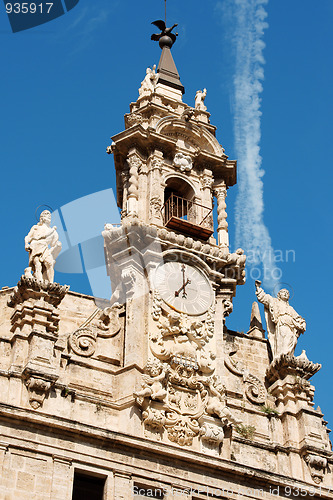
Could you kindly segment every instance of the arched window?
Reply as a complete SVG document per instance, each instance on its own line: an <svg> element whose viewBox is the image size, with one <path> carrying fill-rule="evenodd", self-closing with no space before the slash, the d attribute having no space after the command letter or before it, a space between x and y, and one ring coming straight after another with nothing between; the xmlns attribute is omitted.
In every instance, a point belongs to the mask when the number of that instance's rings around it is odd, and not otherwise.
<svg viewBox="0 0 333 500"><path fill-rule="evenodd" d="M167 180L164 196L165 212L166 218L174 217L178 219L195 221L194 200L195 192L189 183L184 180L177 177L172 177Z"/></svg>
<svg viewBox="0 0 333 500"><path fill-rule="evenodd" d="M206 224L201 223L206 220L208 215L212 212L211 208L205 207L195 201L195 192L191 185L184 179L177 177L170 177L166 182L164 197L164 205L162 210L163 214L164 225L169 228L200 239L207 240L213 232L212 228L208 228Z"/></svg>

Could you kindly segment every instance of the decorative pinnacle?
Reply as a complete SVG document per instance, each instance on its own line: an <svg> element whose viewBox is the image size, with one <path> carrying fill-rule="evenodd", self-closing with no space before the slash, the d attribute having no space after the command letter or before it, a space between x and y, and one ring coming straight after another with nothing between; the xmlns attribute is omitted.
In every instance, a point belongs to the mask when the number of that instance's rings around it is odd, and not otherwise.
<svg viewBox="0 0 333 500"><path fill-rule="evenodd" d="M161 33L157 34L152 34L151 36L151 40L155 41L159 41L159 45L162 50L165 47L171 48L172 46L175 42L178 35L178 33L174 34L173 35L172 30L179 24L175 24L171 27L167 29L166 24L163 20L158 20L151 23L152 24L158 27L161 31Z"/></svg>

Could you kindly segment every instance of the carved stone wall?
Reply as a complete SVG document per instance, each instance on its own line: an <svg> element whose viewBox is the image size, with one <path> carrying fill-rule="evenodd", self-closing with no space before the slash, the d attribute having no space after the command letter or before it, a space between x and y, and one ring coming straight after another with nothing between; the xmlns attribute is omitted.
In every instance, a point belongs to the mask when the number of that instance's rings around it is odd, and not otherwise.
<svg viewBox="0 0 333 500"><path fill-rule="evenodd" d="M95 316L96 307L93 298L68 291L59 307L59 327L56 349L58 360L58 379L49 381L50 387L40 387L48 382L47 378L31 376L29 383L10 367L13 351L10 332L13 307L6 306L13 289L0 292L0 305L3 321L0 328L0 385L1 389L0 416L2 424L11 419L11 425L4 424L0 456L3 461L2 491L11 492L19 498L24 489L40 496L52 491L52 498L70 498L74 469L78 467L107 477L108 498L114 498L115 486L129 498L136 486L161 485L171 490L173 485L227 488L237 469L241 475L246 474L253 488L262 488L262 480L285 486L279 478L282 473L287 479L292 469L293 485L321 488L321 494L329 498L328 489L332 483L332 461L327 429L321 412L312 407L313 388L308 380L317 366L303 359L270 366L266 340L231 331L222 335L218 310L210 310L199 322L182 315L169 316L156 295L151 295L148 334L144 337L149 348L146 355L150 360L143 371L137 366L123 363L125 313L122 307L100 310ZM131 465L121 451L124 446L134 452L135 460ZM139 471L145 468L145 452L149 458L149 483ZM198 455L206 479L196 477ZM52 429L52 440L38 430L43 426ZM211 354L220 344L224 355L215 359ZM26 420L31 421L33 433L26 429ZM291 409L296 397L300 403L299 408ZM95 351L90 355L90 341L95 342ZM22 448L22 438L27 440L27 449ZM270 498L267 485L263 498ZM98 442L104 443L103 452L99 451ZM13 415L20 416L13 427ZM176 459L178 466L169 476ZM218 477L214 473L223 465ZM287 440L294 433L292 443ZM162 455L164 466L159 465ZM77 443L73 449L73 438Z"/></svg>

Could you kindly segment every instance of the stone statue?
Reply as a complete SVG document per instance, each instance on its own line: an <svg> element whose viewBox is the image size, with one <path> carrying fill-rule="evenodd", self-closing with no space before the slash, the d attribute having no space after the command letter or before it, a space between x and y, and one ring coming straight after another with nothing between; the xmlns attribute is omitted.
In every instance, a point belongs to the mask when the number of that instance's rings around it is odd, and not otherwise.
<svg viewBox="0 0 333 500"><path fill-rule="evenodd" d="M58 235L56 226L50 228L51 220L51 214L47 209L41 213L39 222L32 227L25 239L25 248L29 253L29 265L32 269L34 278L40 281L44 280L53 283L54 279L54 269L55 261L62 248Z"/></svg>
<svg viewBox="0 0 333 500"><path fill-rule="evenodd" d="M211 379L216 383L210 385L210 396L207 405L206 410L209 415L217 415L220 419L223 424L227 424L229 420L230 421L235 424L240 424L242 421L233 416L226 404L226 400L225 395L226 389L224 385L219 381L215 378Z"/></svg>
<svg viewBox="0 0 333 500"><path fill-rule="evenodd" d="M195 101L195 108L196 110L205 111L207 110L207 108L204 104L204 101L207 94L207 89L205 88L204 87L203 91L199 90L196 92Z"/></svg>
<svg viewBox="0 0 333 500"><path fill-rule="evenodd" d="M271 347L274 360L285 354L293 355L294 353L298 338L306 329L306 322L289 304L289 292L285 289L280 290L275 298L265 293L261 286L261 281L255 281L256 290L256 294L259 302L263 303L265 307L265 313L268 335L268 339Z"/></svg>
<svg viewBox="0 0 333 500"><path fill-rule="evenodd" d="M148 67L146 70L146 75L144 79L141 83L141 86L139 90L139 94L140 96L149 95L154 92L157 81L158 76L155 71L156 67L154 64L152 69Z"/></svg>

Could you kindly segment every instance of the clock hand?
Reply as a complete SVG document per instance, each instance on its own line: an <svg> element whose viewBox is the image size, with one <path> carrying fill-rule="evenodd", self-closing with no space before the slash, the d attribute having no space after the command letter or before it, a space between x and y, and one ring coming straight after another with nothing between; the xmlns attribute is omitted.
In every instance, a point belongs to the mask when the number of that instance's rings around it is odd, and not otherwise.
<svg viewBox="0 0 333 500"><path fill-rule="evenodd" d="M182 289L186 286L185 283L185 266L183 263L181 266L182 278L183 284L181 288L177 291L175 291L175 296L178 297Z"/></svg>
<svg viewBox="0 0 333 500"><path fill-rule="evenodd" d="M182 269L183 281L183 288L185 285L185 266L186 265L182 264L181 269Z"/></svg>
<svg viewBox="0 0 333 500"><path fill-rule="evenodd" d="M186 295L185 289L186 285L191 283L191 280L189 279L187 279L186 283L184 280L184 283L178 291L175 291L175 295L177 298L182 290L183 290L183 294L182 297L185 298L186 298L187 294Z"/></svg>
<svg viewBox="0 0 333 500"><path fill-rule="evenodd" d="M184 298L188 297L187 296L185 289L186 285L191 283L191 280L189 279L188 278L185 284L184 282L183 292L182 297Z"/></svg>

